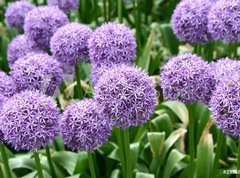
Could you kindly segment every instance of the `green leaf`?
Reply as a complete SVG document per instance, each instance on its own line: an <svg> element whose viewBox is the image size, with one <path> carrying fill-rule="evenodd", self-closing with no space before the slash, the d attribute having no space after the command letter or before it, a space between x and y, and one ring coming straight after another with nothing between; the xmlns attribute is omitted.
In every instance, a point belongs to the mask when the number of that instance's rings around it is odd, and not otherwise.
<svg viewBox="0 0 240 178"><path fill-rule="evenodd" d="M35 163L34 159L31 158L31 154L20 154L22 155L18 154L20 155L16 155L16 157L12 158L9 159L9 165L12 170L15 169L21 168L25 168L30 170L34 170L36 169L35 164Z"/></svg>
<svg viewBox="0 0 240 178"><path fill-rule="evenodd" d="M156 29L152 28L146 44L146 46L145 46L141 55L139 58L138 62L137 60L137 65L146 71L150 70L149 69L150 61L150 52L152 48L154 39L155 37L155 30Z"/></svg>
<svg viewBox="0 0 240 178"><path fill-rule="evenodd" d="M172 27L170 23L166 24L162 24L161 26L161 29L164 41L166 46L170 51L172 55L175 55L179 53L179 48L178 50L179 42L178 40L173 33Z"/></svg>
<svg viewBox="0 0 240 178"><path fill-rule="evenodd" d="M154 174L145 173L139 172L136 173L136 178L154 178L155 177Z"/></svg>
<svg viewBox="0 0 240 178"><path fill-rule="evenodd" d="M88 166L88 159L87 152L80 152L78 155L78 157L74 172L74 174L77 174L83 172L85 170L87 170Z"/></svg>
<svg viewBox="0 0 240 178"><path fill-rule="evenodd" d="M168 114L165 113L151 120L151 122L149 124L150 127L152 132L165 132L167 137L173 130L173 124Z"/></svg>
<svg viewBox="0 0 240 178"><path fill-rule="evenodd" d="M130 155L131 159L132 169L134 169L138 159L139 150L140 144L141 143L138 142L130 144L130 151L131 157Z"/></svg>
<svg viewBox="0 0 240 178"><path fill-rule="evenodd" d="M212 135L210 134L206 131L207 132L203 132L203 134L198 145L197 149L197 153L196 170L196 177L199 178L210 178L210 174L212 170L212 168L214 156L213 148L214 148Z"/></svg>
<svg viewBox="0 0 240 178"><path fill-rule="evenodd" d="M160 156L162 151L165 138L165 132L148 132L147 134L151 149L153 156L153 158L159 157Z"/></svg>
<svg viewBox="0 0 240 178"><path fill-rule="evenodd" d="M78 160L78 154L73 152L67 151L58 151L60 152L55 152L53 155L53 160L58 164L64 168L70 175L74 175L73 174L75 170L76 164Z"/></svg>
<svg viewBox="0 0 240 178"><path fill-rule="evenodd" d="M120 171L119 169L115 169L112 173L110 177L111 178L120 178L121 177L120 174L121 176Z"/></svg>
<svg viewBox="0 0 240 178"><path fill-rule="evenodd" d="M183 158L185 158L185 155L177 150L178 149L173 149L170 153L168 157L167 161L164 167L165 167L164 170L164 174L163 178L170 178L174 170L174 169Z"/></svg>
<svg viewBox="0 0 240 178"><path fill-rule="evenodd" d="M185 128L187 128L189 120L188 111L185 105L179 102L173 101L168 101L161 103L161 105L166 107L170 109L173 113L175 113L178 117L183 123Z"/></svg>

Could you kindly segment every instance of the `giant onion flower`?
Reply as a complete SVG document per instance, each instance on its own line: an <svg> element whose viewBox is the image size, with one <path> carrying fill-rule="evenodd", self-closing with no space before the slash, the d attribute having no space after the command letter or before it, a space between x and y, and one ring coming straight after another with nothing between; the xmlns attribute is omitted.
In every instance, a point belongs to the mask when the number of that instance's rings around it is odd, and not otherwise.
<svg viewBox="0 0 240 178"><path fill-rule="evenodd" d="M118 65L109 70L108 70L102 75L95 86L94 95L95 99L98 101L99 105L103 107L102 115L109 118L112 122L112 123L118 127L127 128L140 125L148 121L153 112L155 108L156 102L156 92L153 86L153 82L150 78L145 72L138 68L130 66L122 65L118 66Z"/></svg>
<svg viewBox="0 0 240 178"><path fill-rule="evenodd" d="M166 98L170 100L176 100L182 102L186 104L192 104L198 101L202 101L206 104L208 103L211 97L213 91L215 87L215 81L210 71L210 67L202 58L192 54L186 54L180 55L174 57L169 60L167 64L163 68L161 74L161 88L163 89L163 93Z"/></svg>
<svg viewBox="0 0 240 178"><path fill-rule="evenodd" d="M56 6L60 9L67 13L71 11L72 10L77 10L78 8L78 0L47 0L47 4L50 6Z"/></svg>
<svg viewBox="0 0 240 178"><path fill-rule="evenodd" d="M5 16L7 25L11 27L17 28L19 29L23 29L24 21L26 14L30 11L36 7L30 3L26 1L17 1L19 2L14 2L8 5L7 9L6 10Z"/></svg>
<svg viewBox="0 0 240 178"><path fill-rule="evenodd" d="M4 138L8 144L9 144L16 150L37 150L43 148L52 141L54 140L58 133L59 129L58 129L60 114L61 114L55 102L49 97L39 92L29 91L24 91L15 95L5 103L3 104L0 119L1 127L0 127L4 135Z"/></svg>
<svg viewBox="0 0 240 178"><path fill-rule="evenodd" d="M50 44L51 51L53 55L53 57L59 61L63 64L63 68L65 66L73 66L73 67L79 62L88 61L89 59L88 40L91 36L92 35L92 31L88 26L76 23L70 23L58 29L51 39Z"/></svg>
<svg viewBox="0 0 240 178"><path fill-rule="evenodd" d="M5 95L3 96L9 97L13 96L17 91L17 89L13 79L4 72L2 71L0 71L0 94Z"/></svg>
<svg viewBox="0 0 240 178"><path fill-rule="evenodd" d="M42 48L44 49L49 48L50 44L50 39L57 30L60 27L67 24L69 22L67 16L60 10L56 7L42 6L36 8L31 11L26 15L24 27L25 33L26 36L37 44Z"/></svg>
<svg viewBox="0 0 240 178"><path fill-rule="evenodd" d="M172 16L172 22L173 30L178 39L179 39L184 42L188 42L193 44L200 43L206 43L210 41L211 40L211 36L209 32L208 31L208 20L207 15L213 3L208 0L184 0L179 3L174 11L173 15Z"/></svg>
<svg viewBox="0 0 240 178"><path fill-rule="evenodd" d="M104 117L100 113L100 109L101 110L95 100L91 99L83 99L85 100L75 102L69 105L64 112L61 119L60 124L60 132L64 141L65 145L72 150L77 151L93 151L103 144L107 142L110 135L111 127L109 121Z"/></svg>
<svg viewBox="0 0 240 178"><path fill-rule="evenodd" d="M12 70L10 73L13 79L17 86L18 90L18 91L27 90L25 89L32 90L39 90L49 95L53 95L55 91L60 85L63 79L63 72L60 65L55 59L50 56L46 54L36 54L32 56L31 56L26 59L22 58L16 61L12 68Z"/></svg>

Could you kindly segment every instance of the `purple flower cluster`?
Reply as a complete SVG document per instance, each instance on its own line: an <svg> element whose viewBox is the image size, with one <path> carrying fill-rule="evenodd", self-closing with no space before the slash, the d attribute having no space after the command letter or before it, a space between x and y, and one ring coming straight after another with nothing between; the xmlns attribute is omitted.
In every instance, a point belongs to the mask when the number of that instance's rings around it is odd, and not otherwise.
<svg viewBox="0 0 240 178"><path fill-rule="evenodd" d="M219 59L219 60L210 64L211 66L211 70L212 74L214 77L216 81L216 84L220 83L222 79L230 75L231 75L231 73L238 71L240 72L240 61L234 60L227 58L222 58L224 59Z"/></svg>
<svg viewBox="0 0 240 178"><path fill-rule="evenodd" d="M172 22L173 30L175 34L180 40L184 42L188 42L193 44L200 43L206 43L210 41L211 40L211 36L208 30L208 19L207 15L209 12L213 3L207 0L184 0L179 3L174 11L172 18Z"/></svg>
<svg viewBox="0 0 240 178"><path fill-rule="evenodd" d="M2 105L6 102L8 98L1 94L0 95L0 113L2 109ZM4 139L4 137L2 132L0 129L0 143L2 143Z"/></svg>
<svg viewBox="0 0 240 178"><path fill-rule="evenodd" d="M240 115L239 105L240 101L240 74L239 72L235 72L230 75L224 78L217 87L213 94L213 95L210 102L210 110L213 112L212 117L216 123L217 127L227 134L236 137L240 137L240 119L239 121Z"/></svg>
<svg viewBox="0 0 240 178"><path fill-rule="evenodd" d="M135 59L136 51L136 41L129 28L123 24L111 23L106 23L96 29L93 34L89 41L89 49L90 59L92 63L104 64L113 63L117 64L126 63L131 63Z"/></svg>
<svg viewBox="0 0 240 178"><path fill-rule="evenodd" d="M32 90L39 90L49 95L53 95L55 91L60 85L63 79L63 72L60 65L55 59L50 56L46 54L36 54L32 56L31 56L26 59L22 58L15 62L10 73L13 79L17 86L18 90L18 91L27 90L25 89Z"/></svg>
<svg viewBox="0 0 240 178"><path fill-rule="evenodd" d="M47 0L48 5L51 6L56 6L63 11L67 13L71 11L72 10L77 10L78 8L78 0Z"/></svg>
<svg viewBox="0 0 240 178"><path fill-rule="evenodd" d="M37 52L35 53L41 52L40 48L37 46L30 40L24 35L18 35L18 36L14 38L8 46L7 55L8 62L11 68L15 61L16 61L20 58L25 57L23 56L30 54L28 53L32 53Z"/></svg>
<svg viewBox="0 0 240 178"><path fill-rule="evenodd" d="M41 6L34 9L27 14L25 20L24 28L26 36L33 41L42 48L45 49L49 48L50 44L50 40L53 35L57 30L60 27L67 24L69 22L67 16L60 10L57 7Z"/></svg>
<svg viewBox="0 0 240 178"><path fill-rule="evenodd" d="M183 55L179 55L174 57L169 60L167 64L163 68L161 74L161 88L163 89L163 93L166 98L172 100L176 100L182 102L186 104L191 104L198 101L202 101L206 104L208 103L212 95L212 91L214 90L215 86L215 81L209 69L210 66L202 58L192 54L185 54Z"/></svg>
<svg viewBox="0 0 240 178"><path fill-rule="evenodd" d="M113 124L117 126L117 127L128 128L132 126L136 126L140 125L144 123L149 119L153 112L155 108L156 102L156 92L153 86L153 82L146 73L138 68L124 65L115 66L110 70L106 71L99 80L95 87L94 94L95 99L98 101L99 105L103 107L101 114L102 115L111 119Z"/></svg>
<svg viewBox="0 0 240 178"><path fill-rule="evenodd" d="M100 110L101 110L95 100L89 99L83 99L85 100L75 102L69 105L64 112L62 118L60 122L60 131L63 138L64 142L69 149L76 151L93 151L103 144L107 142L110 135L111 127L109 121L105 118L100 115Z"/></svg>
<svg viewBox="0 0 240 178"><path fill-rule="evenodd" d="M70 23L58 29L51 39L50 44L50 48L54 58L61 62L64 68L64 66L70 66L74 67L78 62L87 61L89 61L89 54L88 43L87 43L92 34L92 31L88 26L76 23Z"/></svg>
<svg viewBox="0 0 240 178"><path fill-rule="evenodd" d="M211 35L215 40L220 40L222 39L228 42L239 42L240 40L240 13L239 15L240 7L240 1L236 0L220 0L216 2L216 3L212 8L208 16L209 23L208 24L208 28Z"/></svg>
<svg viewBox="0 0 240 178"><path fill-rule="evenodd" d="M58 133L58 127L60 115L61 114L54 101L49 97L45 95L38 92L30 91L25 91L15 95L5 103L3 104L0 119L1 127L0 127L4 135L4 138L8 144L10 144L14 149L19 150L37 150L43 148L53 140L54 140Z"/></svg>
<svg viewBox="0 0 240 178"><path fill-rule="evenodd" d="M7 25L11 27L17 28L19 29L23 29L24 21L26 14L30 11L36 7L30 3L26 1L18 1L20 2L16 2L9 4L6 10L5 16Z"/></svg>
<svg viewBox="0 0 240 178"><path fill-rule="evenodd" d="M12 96L16 93L17 89L15 84L12 78L2 71L0 71L0 94L1 94L7 97L11 97Z"/></svg>

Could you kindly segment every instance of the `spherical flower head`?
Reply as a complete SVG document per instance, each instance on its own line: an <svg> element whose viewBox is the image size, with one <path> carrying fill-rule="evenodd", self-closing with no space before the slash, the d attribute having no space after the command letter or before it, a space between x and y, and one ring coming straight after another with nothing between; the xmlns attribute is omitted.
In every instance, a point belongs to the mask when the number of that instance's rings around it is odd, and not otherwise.
<svg viewBox="0 0 240 178"><path fill-rule="evenodd" d="M192 44L201 43L206 43L210 41L211 37L208 31L208 26L207 28L208 20L207 15L210 9L212 4L210 1L202 0L186 0L179 3L174 11L172 18L172 24L174 33L178 39L179 39L184 42L188 42Z"/></svg>
<svg viewBox="0 0 240 178"><path fill-rule="evenodd" d="M78 8L78 0L47 0L48 5L51 6L56 6L63 11L67 13L73 10L77 10Z"/></svg>
<svg viewBox="0 0 240 178"><path fill-rule="evenodd" d="M12 78L5 73L6 72L0 71L0 94L1 94L7 97L11 97L12 96L16 93L17 89L15 84Z"/></svg>
<svg viewBox="0 0 240 178"><path fill-rule="evenodd" d="M5 16L7 25L10 27L18 28L19 29L23 29L24 21L26 14L30 11L36 7L30 3L26 1L17 1L19 2L14 2L8 5L7 9L6 10Z"/></svg>
<svg viewBox="0 0 240 178"><path fill-rule="evenodd" d="M85 100L78 101L71 104L67 107L62 116L60 123L60 131L63 139L66 146L72 150L77 151L92 151L96 150L100 146L107 142L110 135L111 128L109 120L100 115L100 110L101 110L95 100L91 99L83 99Z"/></svg>
<svg viewBox="0 0 240 178"><path fill-rule="evenodd" d="M120 66L122 65L120 64L109 63L105 64L104 63L100 64L102 63L98 64L92 63L91 68L91 74L90 79L91 77L91 83L94 85L96 85L98 81L101 77L106 71L111 69L113 67L117 65L121 65ZM124 64L126 65L130 65L128 66L132 65L129 61L129 64Z"/></svg>
<svg viewBox="0 0 240 178"><path fill-rule="evenodd" d="M193 54L186 54L182 55L179 55L172 58L167 63L163 68L161 72L161 87L163 91L165 97L170 100L176 100L186 104L192 104L198 101L202 101L206 104L208 104L215 86L215 81L210 71L210 66L202 58L197 56Z"/></svg>
<svg viewBox="0 0 240 178"><path fill-rule="evenodd" d="M49 143L54 140L58 133L59 129L59 119L61 114L55 102L49 97L39 92L35 91L26 91L28 90L22 92L15 95L5 103L3 104L0 119L1 125L1 129L4 135L4 138L8 144L9 144L16 150L38 150L45 147Z"/></svg>
<svg viewBox="0 0 240 178"><path fill-rule="evenodd" d="M92 34L92 31L88 26L76 23L70 23L58 29L51 39L50 44L50 48L54 58L61 62L63 66L67 65L74 66L79 62L89 61L89 54L88 45L87 41L88 41Z"/></svg>
<svg viewBox="0 0 240 178"><path fill-rule="evenodd" d="M105 72L96 84L94 92L94 98L98 101L99 105L103 107L101 114L102 115L111 119L112 123L118 127L127 128L133 126L137 126L147 122L154 111L156 103L156 92L153 86L153 82L150 78L147 73L138 68L132 66L120 65L112 67L112 69Z"/></svg>
<svg viewBox="0 0 240 178"><path fill-rule="evenodd" d="M23 57L29 53L34 52L39 52L41 51L39 47L37 46L29 39L24 35L18 35L12 40L8 46L7 52L7 56L8 62L11 68L13 64L14 64L16 60Z"/></svg>
<svg viewBox="0 0 240 178"><path fill-rule="evenodd" d="M53 95L55 91L60 85L63 79L63 72L60 65L57 61L47 54L36 54L26 59L22 58L15 62L10 73L13 79L17 86L18 90L18 91L27 90L25 89L32 90L39 90L48 95Z"/></svg>
<svg viewBox="0 0 240 178"><path fill-rule="evenodd" d="M90 58L91 62L96 63L114 63L119 64L132 62L135 59L136 55L136 42L135 38L128 27L123 24L111 23L106 23L96 29L89 41L89 50Z"/></svg>
<svg viewBox="0 0 240 178"><path fill-rule="evenodd" d="M240 16L238 12L240 11L240 1L238 0L219 0L211 9L211 10L208 15L208 22L209 20L208 27L209 31L214 39L217 40L224 40L227 42L239 42L240 40L240 29L239 20Z"/></svg>
<svg viewBox="0 0 240 178"><path fill-rule="evenodd" d="M1 94L0 95L0 111L1 113L2 106L7 100L8 98ZM2 132L0 129L0 143L2 143L4 139L4 137Z"/></svg>
<svg viewBox="0 0 240 178"><path fill-rule="evenodd" d="M218 128L228 135L230 135L234 137L240 137L240 112L239 108L240 98L240 74L239 72L235 72L230 75L225 77L220 83L217 87L211 99L210 104L210 109L212 112L212 117L214 121L215 121Z"/></svg>
<svg viewBox="0 0 240 178"><path fill-rule="evenodd" d="M211 66L211 70L212 74L214 77L216 81L216 84L220 83L221 80L226 77L230 75L231 75L231 73L236 71L240 71L240 61L234 60L227 58L222 58L224 59L219 59L219 60L210 64Z"/></svg>
<svg viewBox="0 0 240 178"><path fill-rule="evenodd" d="M41 6L34 9L27 14L25 20L24 28L26 36L44 49L49 48L50 44L50 39L57 30L60 27L67 24L69 22L67 17L65 13L60 10L57 7Z"/></svg>

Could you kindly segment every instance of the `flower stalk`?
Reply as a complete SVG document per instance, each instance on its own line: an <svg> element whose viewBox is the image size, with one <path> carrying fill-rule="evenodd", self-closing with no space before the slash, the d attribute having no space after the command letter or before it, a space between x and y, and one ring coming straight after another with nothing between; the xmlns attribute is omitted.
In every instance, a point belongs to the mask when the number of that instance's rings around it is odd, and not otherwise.
<svg viewBox="0 0 240 178"><path fill-rule="evenodd" d="M96 174L94 166L93 157L93 153L90 153L88 150L88 158L89 166L91 174L91 178L96 178Z"/></svg>
<svg viewBox="0 0 240 178"><path fill-rule="evenodd" d="M57 178L53 163L51 156L51 155L50 151L49 146L45 146L47 147L45 149L48 162L52 177L55 178Z"/></svg>
<svg viewBox="0 0 240 178"><path fill-rule="evenodd" d="M42 170L42 167L40 161L39 155L37 151L34 151L34 157L37 170L38 176L38 178L44 178Z"/></svg>

